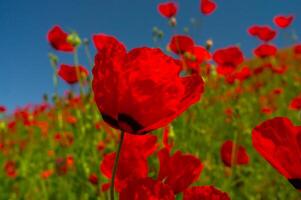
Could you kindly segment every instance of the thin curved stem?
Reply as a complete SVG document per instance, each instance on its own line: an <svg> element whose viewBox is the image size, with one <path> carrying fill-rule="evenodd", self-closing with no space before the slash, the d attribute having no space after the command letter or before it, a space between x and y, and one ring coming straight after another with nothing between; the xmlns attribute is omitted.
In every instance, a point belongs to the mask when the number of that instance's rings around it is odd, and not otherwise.
<svg viewBox="0 0 301 200"><path fill-rule="evenodd" d="M110 199L113 200L114 200L114 190L115 176L117 171L118 163L120 155L121 149L123 143L124 137L124 131L121 131L121 134L119 143L117 148L116 155L113 167L111 182L110 189Z"/></svg>

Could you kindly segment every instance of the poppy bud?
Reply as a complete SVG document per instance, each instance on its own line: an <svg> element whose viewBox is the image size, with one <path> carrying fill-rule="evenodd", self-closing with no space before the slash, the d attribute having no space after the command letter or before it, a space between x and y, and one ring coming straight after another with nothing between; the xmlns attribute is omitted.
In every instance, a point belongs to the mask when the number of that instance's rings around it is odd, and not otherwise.
<svg viewBox="0 0 301 200"><path fill-rule="evenodd" d="M213 40L212 39L208 39L206 42L206 50L209 51L213 45Z"/></svg>
<svg viewBox="0 0 301 200"><path fill-rule="evenodd" d="M68 43L69 43L76 47L77 45L78 47L81 43L81 40L77 33L72 33L68 35L67 39Z"/></svg>
<svg viewBox="0 0 301 200"><path fill-rule="evenodd" d="M169 20L169 24L171 27L175 27L177 25L177 21L175 17L171 17Z"/></svg>

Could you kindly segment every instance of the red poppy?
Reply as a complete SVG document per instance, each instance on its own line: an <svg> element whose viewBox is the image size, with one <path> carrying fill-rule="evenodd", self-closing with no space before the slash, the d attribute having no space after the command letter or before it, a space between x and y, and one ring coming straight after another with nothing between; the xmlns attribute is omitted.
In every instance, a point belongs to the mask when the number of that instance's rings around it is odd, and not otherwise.
<svg viewBox="0 0 301 200"><path fill-rule="evenodd" d="M58 70L58 72L57 72L60 77L69 84L74 84L78 82L79 80L79 74L83 80L84 79L88 76L89 72L85 67L81 66L79 66L75 67L70 65L62 64ZM77 71L78 69L78 73Z"/></svg>
<svg viewBox="0 0 301 200"><path fill-rule="evenodd" d="M53 173L53 170L50 169L42 171L40 175L41 179L45 180L49 178Z"/></svg>
<svg viewBox="0 0 301 200"><path fill-rule="evenodd" d="M160 163L160 168L159 172L158 179L162 181L171 187L175 194L182 192L194 182L198 179L203 168L201 161L193 155L186 154L186 155L179 151L177 151L174 155L170 156L168 149L162 149L158 152L158 156Z"/></svg>
<svg viewBox="0 0 301 200"><path fill-rule="evenodd" d="M0 113L2 113L6 112L6 107L5 106L1 106L0 104Z"/></svg>
<svg viewBox="0 0 301 200"><path fill-rule="evenodd" d="M144 134L164 126L168 124L183 112L191 105L199 100L204 89L204 85L202 79L199 75L195 74L189 76L181 77L179 75L181 68L179 62L164 54L160 49L144 47L140 48L136 48L127 53L123 44L118 41L113 37L104 35L96 35L94 39L98 52L95 58L95 66L93 70L93 89L95 96L95 100L104 120L113 127L134 134Z"/></svg>
<svg viewBox="0 0 301 200"><path fill-rule="evenodd" d="M266 58L264 57L275 56L277 53L277 47L273 45L269 44L263 44L259 45L254 51L254 53L257 57Z"/></svg>
<svg viewBox="0 0 301 200"><path fill-rule="evenodd" d="M184 69L188 69L187 68L193 71L194 72L199 72L201 68L201 64L205 63L211 59L211 55L204 47L200 46L194 46L194 47L190 49L186 52L184 54L182 57L183 67Z"/></svg>
<svg viewBox="0 0 301 200"><path fill-rule="evenodd" d="M98 177L96 173L92 173L92 175L91 173L88 179L90 183L94 185L98 185Z"/></svg>
<svg viewBox="0 0 301 200"><path fill-rule="evenodd" d="M228 167L232 167L233 163L235 165L245 165L249 163L249 157L244 147L240 145L234 144L232 141L228 140L224 142L221 148L220 155L221 153L221 158L224 164ZM234 145L236 145L236 151L234 154L235 159L232 159Z"/></svg>
<svg viewBox="0 0 301 200"><path fill-rule="evenodd" d="M162 3L158 4L158 5L157 9L161 16L168 18L170 18L174 17L177 13L178 8L176 3L172 2L165 2L167 3Z"/></svg>
<svg viewBox="0 0 301 200"><path fill-rule="evenodd" d="M124 141L120 155L118 166L116 174L115 183L116 190L120 192L124 188L125 188L129 181L141 178L147 177L148 171L148 167L147 160L148 156L152 154L156 149L156 140L157 140L156 136L152 135L134 136L129 134L125 134ZM100 166L100 169L104 176L110 179L112 176L112 170L114 162L116 155L115 151L114 153L110 153L104 156L104 158Z"/></svg>
<svg viewBox="0 0 301 200"><path fill-rule="evenodd" d="M7 176L11 178L16 178L17 174L16 167L16 163L13 161L6 161L4 165L4 169L5 171Z"/></svg>
<svg viewBox="0 0 301 200"><path fill-rule="evenodd" d="M217 64L217 72L221 75L228 75L234 72L237 67L244 61L244 57L243 54L239 48L234 46L230 46L232 47L229 47L217 50L213 55L213 58L214 60Z"/></svg>
<svg viewBox="0 0 301 200"><path fill-rule="evenodd" d="M201 12L205 15L209 15L213 13L216 9L217 7L216 3L212 0L200 0L200 8Z"/></svg>
<svg viewBox="0 0 301 200"><path fill-rule="evenodd" d="M274 39L276 35L276 31L275 31L269 26L262 26L254 25L248 29L249 34L253 36L258 38L259 39L264 42L268 42Z"/></svg>
<svg viewBox="0 0 301 200"><path fill-rule="evenodd" d="M176 54L184 54L186 52L193 51L194 46L194 42L192 38L188 36L184 35L174 35L171 39L168 46L171 51Z"/></svg>
<svg viewBox="0 0 301 200"><path fill-rule="evenodd" d="M273 94L278 95L282 94L284 92L282 88L275 88L272 92Z"/></svg>
<svg viewBox="0 0 301 200"><path fill-rule="evenodd" d="M235 73L235 78L240 81L242 82L246 80L247 79L252 76L252 72L248 66L244 66L246 67L241 68L241 70Z"/></svg>
<svg viewBox="0 0 301 200"><path fill-rule="evenodd" d="M119 196L120 200L174 200L175 198L174 194L171 188L166 184L159 181L156 181L150 178L144 178L132 181L121 191Z"/></svg>
<svg viewBox="0 0 301 200"><path fill-rule="evenodd" d="M54 26L48 33L47 37L49 42L53 48L59 51L68 52L73 52L75 48L74 47L74 46L67 41L68 34L61 29L62 28L58 26Z"/></svg>
<svg viewBox="0 0 301 200"><path fill-rule="evenodd" d="M294 51L295 55L301 55L301 44L298 44L294 46Z"/></svg>
<svg viewBox="0 0 301 200"><path fill-rule="evenodd" d="M284 117L277 117L272 119L271 119L264 122L254 128L252 134L252 139L253 145L260 155L264 157L277 171L287 178L290 183L297 189L301 191L301 159L300 155L301 149L301 126L295 126L288 118Z"/></svg>
<svg viewBox="0 0 301 200"><path fill-rule="evenodd" d="M301 95L299 96L298 96L292 99L290 103L289 108L293 110L301 110Z"/></svg>
<svg viewBox="0 0 301 200"><path fill-rule="evenodd" d="M294 19L294 16L290 15L286 16L281 15L274 17L273 22L274 20L275 25L279 27L280 28L288 28L286 27L290 26Z"/></svg>
<svg viewBox="0 0 301 200"><path fill-rule="evenodd" d="M280 75L285 73L287 71L288 67L288 66L284 64L281 64L278 66L271 65L270 68L271 69L273 73L280 74Z"/></svg>
<svg viewBox="0 0 301 200"><path fill-rule="evenodd" d="M183 200L230 200L230 198L227 193L221 191L217 189L213 186L194 186L196 187L192 187L184 191L183 198Z"/></svg>

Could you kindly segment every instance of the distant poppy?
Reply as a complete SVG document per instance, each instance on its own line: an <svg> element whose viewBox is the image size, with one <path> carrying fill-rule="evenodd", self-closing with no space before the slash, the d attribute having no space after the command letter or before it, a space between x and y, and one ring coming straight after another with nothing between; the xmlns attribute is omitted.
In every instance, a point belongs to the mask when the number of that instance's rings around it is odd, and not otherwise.
<svg viewBox="0 0 301 200"><path fill-rule="evenodd" d="M292 99L289 105L289 108L293 110L301 110L301 95L299 96L298 96Z"/></svg>
<svg viewBox="0 0 301 200"><path fill-rule="evenodd" d="M0 113L5 113L6 111L6 107L5 106L1 106L0 104Z"/></svg>
<svg viewBox="0 0 301 200"><path fill-rule="evenodd" d="M268 106L263 106L261 109L261 113L268 115L274 114L272 113L275 111L272 107Z"/></svg>
<svg viewBox="0 0 301 200"><path fill-rule="evenodd" d="M271 92L274 94L279 95L283 93L283 91L284 93L283 88L276 88Z"/></svg>
<svg viewBox="0 0 301 200"><path fill-rule="evenodd" d="M194 47L184 53L183 57L182 55L183 67L185 69L189 69L193 71L194 72L199 72L201 68L201 65L206 63L207 62L211 59L211 55L204 47L200 46L194 46Z"/></svg>
<svg viewBox="0 0 301 200"><path fill-rule="evenodd" d="M279 16L275 16L273 20L276 26L280 27L278 28L283 28L283 29L288 27L289 26L290 26L294 19L294 16L290 15L286 16L280 15Z"/></svg>
<svg viewBox="0 0 301 200"><path fill-rule="evenodd" d="M158 152L158 156L160 163L160 168L159 172L158 179L159 180L163 181L172 188L175 194L182 192L194 182L198 179L203 168L201 161L196 157L192 155L186 154L182 154L182 152L178 151L171 156L170 155L168 149L162 149Z"/></svg>
<svg viewBox="0 0 301 200"><path fill-rule="evenodd" d="M49 178L53 173L53 170L50 169L42 171L40 175L41 179L45 180Z"/></svg>
<svg viewBox="0 0 301 200"><path fill-rule="evenodd" d="M81 66L77 66L77 67L69 65L63 64L62 64L58 70L58 72L57 72L60 77L69 84L74 84L78 82L79 82L80 75L82 79L84 79L88 76L89 72L85 67Z"/></svg>
<svg viewBox="0 0 301 200"><path fill-rule="evenodd" d="M288 67L286 64L279 64L278 66L272 65L270 66L270 70L271 69L273 73L277 74L281 74L280 75L285 73L287 71Z"/></svg>
<svg viewBox="0 0 301 200"><path fill-rule="evenodd" d="M201 77L196 74L184 77L180 77L181 66L178 61L164 54L160 49L144 47L134 49L129 52L126 52L125 46L113 37L101 34L94 36L94 41L97 48L98 52L95 58L95 65L93 71L93 89L95 97L95 101L100 111L105 122L116 128L132 134L145 134L153 130L164 127L168 124L183 112L191 105L197 102L200 98L204 90L204 84Z"/></svg>
<svg viewBox="0 0 301 200"><path fill-rule="evenodd" d="M249 34L252 36L256 37L262 41L264 42L268 42L272 40L276 37L276 31L275 31L269 26L264 26L254 25L248 29Z"/></svg>
<svg viewBox="0 0 301 200"><path fill-rule="evenodd" d="M174 200L175 196L171 188L166 184L160 181L156 181L150 178L142 178L140 179L134 180L132 181L120 192L119 197L120 200Z"/></svg>
<svg viewBox="0 0 301 200"><path fill-rule="evenodd" d="M213 55L213 59L217 64L217 70L218 74L223 75L228 75L234 72L239 65L244 61L244 57L242 52L239 48L234 46L232 46L225 48L216 50L216 51Z"/></svg>
<svg viewBox="0 0 301 200"><path fill-rule="evenodd" d="M92 173L92 175L91 173L88 179L90 183L94 185L98 185L98 177L96 173Z"/></svg>
<svg viewBox="0 0 301 200"><path fill-rule="evenodd" d="M221 148L220 154L221 152L221 158L226 167L232 167L233 163L235 165L245 165L249 163L249 157L245 149L242 145L238 145L233 143L231 140L228 140L224 142ZM236 145L236 152L233 153L234 147L234 145ZM234 158L232 157L234 154Z"/></svg>
<svg viewBox="0 0 301 200"><path fill-rule="evenodd" d="M201 12L205 15L209 15L213 13L216 9L217 7L216 3L212 0L200 0L200 8Z"/></svg>
<svg viewBox="0 0 301 200"><path fill-rule="evenodd" d="M263 44L259 45L254 51L254 54L258 57L263 58L271 56L275 56L277 52L277 47L273 45L269 44Z"/></svg>
<svg viewBox="0 0 301 200"><path fill-rule="evenodd" d="M7 176L14 179L15 177L16 179L17 173L16 169L16 165L15 161L9 161L11 160L7 161L6 161L4 165L4 169L6 173Z"/></svg>
<svg viewBox="0 0 301 200"><path fill-rule="evenodd" d="M244 67L239 70L241 71L237 71L235 74L235 78L238 80L242 82L243 81L247 79L252 76L252 72L248 66L244 66Z"/></svg>
<svg viewBox="0 0 301 200"><path fill-rule="evenodd" d="M157 6L158 12L159 12L161 16L168 18L170 18L174 17L177 13L178 7L176 3L172 2L165 2L167 3L162 3L158 4L158 8Z"/></svg>
<svg viewBox="0 0 301 200"><path fill-rule="evenodd" d="M169 47L172 52L176 54L184 54L186 52L193 51L194 46L194 42L192 38L188 36L184 35L173 35L169 43Z"/></svg>
<svg viewBox="0 0 301 200"><path fill-rule="evenodd" d="M298 45L295 45L293 49L296 56L297 55L301 55L301 44L296 44Z"/></svg>
<svg viewBox="0 0 301 200"><path fill-rule="evenodd" d="M265 121L254 128L252 132L252 138L253 146L262 157L266 160L281 174L286 177L291 184L297 189L301 191L301 159L300 155L301 149L301 126L295 126L288 118L284 117L278 117Z"/></svg>
<svg viewBox="0 0 301 200"><path fill-rule="evenodd" d="M184 191L183 198L183 200L230 200L230 198L227 193L221 191L217 189L213 186L194 186L196 187L192 187Z"/></svg>
<svg viewBox="0 0 301 200"><path fill-rule="evenodd" d="M57 26L55 26L48 32L47 39L48 37L48 41L55 50L66 52L73 52L75 48L74 47L74 46L67 41L68 34L61 29L61 27Z"/></svg>

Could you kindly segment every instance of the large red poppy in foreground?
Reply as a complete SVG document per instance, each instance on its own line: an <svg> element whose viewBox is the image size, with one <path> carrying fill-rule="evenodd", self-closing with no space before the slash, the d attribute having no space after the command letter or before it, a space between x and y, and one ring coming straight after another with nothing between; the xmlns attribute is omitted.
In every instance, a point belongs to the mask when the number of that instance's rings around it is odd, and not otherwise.
<svg viewBox="0 0 301 200"><path fill-rule="evenodd" d="M164 54L160 49L144 47L134 49L127 52L125 46L114 37L101 34L94 36L93 39L98 52L95 58L95 65L93 71L93 89L95 96L95 100L104 120L113 127L134 134L144 134L158 128L165 126L183 112L191 105L199 100L203 91L203 82L201 77L195 74L190 76L182 77L178 76L182 67L178 61Z"/></svg>
<svg viewBox="0 0 301 200"><path fill-rule="evenodd" d="M297 189L301 191L301 130L301 126L297 126L293 125L291 121L287 118L283 117L277 117L270 120L264 122L253 129L252 137L253 145L258 152L280 173L287 178L290 183Z"/></svg>

